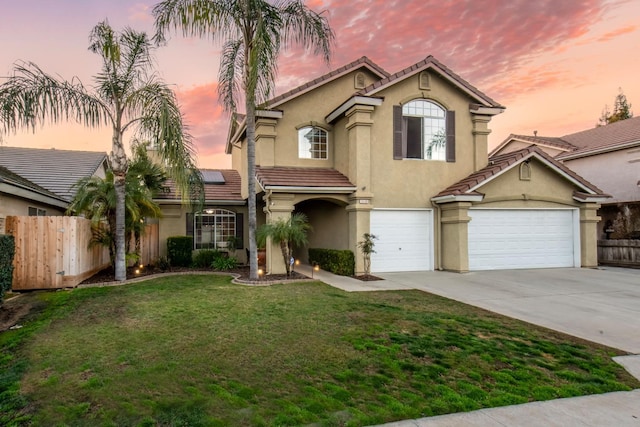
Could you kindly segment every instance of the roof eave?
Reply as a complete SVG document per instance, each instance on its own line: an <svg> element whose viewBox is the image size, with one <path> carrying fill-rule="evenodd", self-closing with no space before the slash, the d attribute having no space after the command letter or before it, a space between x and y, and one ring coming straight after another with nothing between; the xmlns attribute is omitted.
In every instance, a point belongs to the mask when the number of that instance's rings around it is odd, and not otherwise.
<svg viewBox="0 0 640 427"><path fill-rule="evenodd" d="M456 202L480 202L484 199L484 195L478 194L461 194L459 195L447 195L430 198L432 199L430 200L437 204Z"/></svg>
<svg viewBox="0 0 640 427"><path fill-rule="evenodd" d="M326 116L325 120L327 123L331 123L355 105L360 105L379 106L383 103L383 99L378 97L358 96L353 96L343 103L327 116Z"/></svg>
<svg viewBox="0 0 640 427"><path fill-rule="evenodd" d="M350 194L357 190L357 186L347 187L319 187L297 186L289 186L267 185L262 186L264 190L269 190L273 192L293 192L311 194L324 194L328 193L335 194Z"/></svg>
<svg viewBox="0 0 640 427"><path fill-rule="evenodd" d="M561 161L569 160L601 154L620 150L629 148L633 148L640 145L640 141L636 140L637 141L628 142L616 145L598 148L578 153L574 153L570 152L565 154L558 155L556 160L563 160Z"/></svg>
<svg viewBox="0 0 640 427"><path fill-rule="evenodd" d="M20 198L37 202L60 208L65 209L69 206L69 202L63 199L58 199L40 192L34 189L29 188L16 183L4 181L0 181L0 193L6 193Z"/></svg>

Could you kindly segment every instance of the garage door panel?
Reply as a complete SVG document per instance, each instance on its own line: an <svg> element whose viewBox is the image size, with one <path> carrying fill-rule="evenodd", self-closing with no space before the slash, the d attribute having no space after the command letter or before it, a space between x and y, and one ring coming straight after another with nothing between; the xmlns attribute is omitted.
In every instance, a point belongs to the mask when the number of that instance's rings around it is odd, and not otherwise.
<svg viewBox="0 0 640 427"><path fill-rule="evenodd" d="M469 215L472 219L469 224L469 270L572 267L576 266L575 250L579 250L576 244L573 210L548 210L543 209L521 210L500 210L469 210Z"/></svg>
<svg viewBox="0 0 640 427"><path fill-rule="evenodd" d="M377 236L375 243L375 252L371 258L371 266L372 272L418 271L432 270L432 235L433 223L431 211L421 210L374 210L371 214L371 233Z"/></svg>

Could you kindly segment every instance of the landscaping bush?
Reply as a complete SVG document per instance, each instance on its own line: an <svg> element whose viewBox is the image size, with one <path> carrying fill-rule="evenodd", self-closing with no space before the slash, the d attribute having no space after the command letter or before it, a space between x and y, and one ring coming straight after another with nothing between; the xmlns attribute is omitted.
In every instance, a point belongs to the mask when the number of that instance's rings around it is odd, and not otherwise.
<svg viewBox="0 0 640 427"><path fill-rule="evenodd" d="M348 250L322 249L318 248L310 248L308 252L310 261L312 265L315 263L319 264L321 268L332 273L345 276L350 276L354 275L355 269L355 258L353 252Z"/></svg>
<svg viewBox="0 0 640 427"><path fill-rule="evenodd" d="M220 255L213 259L211 266L214 269L220 271L227 271L236 268L238 263L236 257L229 257Z"/></svg>
<svg viewBox="0 0 640 427"><path fill-rule="evenodd" d="M156 262L156 266L163 272L170 270L170 263L168 257L164 256L160 256L157 260Z"/></svg>
<svg viewBox="0 0 640 427"><path fill-rule="evenodd" d="M11 235L0 235L0 303L2 303L5 292L11 289L12 283L13 263L12 265L15 251L14 237Z"/></svg>
<svg viewBox="0 0 640 427"><path fill-rule="evenodd" d="M193 242L193 236L172 236L167 239L167 246L168 258L171 266L178 267L188 267L192 265Z"/></svg>
<svg viewBox="0 0 640 427"><path fill-rule="evenodd" d="M211 267L215 259L223 256L220 252L216 250L204 249L205 250L200 250L195 253L193 257L193 263L194 267L201 268L207 268Z"/></svg>

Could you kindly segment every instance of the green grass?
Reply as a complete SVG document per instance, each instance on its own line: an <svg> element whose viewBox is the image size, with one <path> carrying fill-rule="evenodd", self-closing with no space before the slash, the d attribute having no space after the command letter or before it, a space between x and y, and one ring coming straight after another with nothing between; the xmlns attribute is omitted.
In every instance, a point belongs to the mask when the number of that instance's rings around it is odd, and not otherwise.
<svg viewBox="0 0 640 427"><path fill-rule="evenodd" d="M40 303L39 313L21 329L0 334L2 352L0 385L13 403L2 408L0 423L20 425L20 416L35 425L104 426L286 426L290 425L355 426L555 398L633 389L640 384L609 358L622 353L419 291L346 293L317 282L266 287L246 287L230 284L228 278L217 276L175 276L123 287L86 289L24 296Z"/></svg>

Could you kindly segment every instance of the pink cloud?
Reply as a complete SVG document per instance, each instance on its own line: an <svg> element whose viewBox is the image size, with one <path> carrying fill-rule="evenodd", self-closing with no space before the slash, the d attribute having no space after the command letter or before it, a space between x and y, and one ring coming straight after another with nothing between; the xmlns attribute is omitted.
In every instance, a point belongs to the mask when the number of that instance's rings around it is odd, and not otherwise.
<svg viewBox="0 0 640 427"><path fill-rule="evenodd" d="M634 32L639 28L638 25L628 25L630 26L623 27L607 33L602 36L597 40L601 42L606 42L612 39L622 35Z"/></svg>

